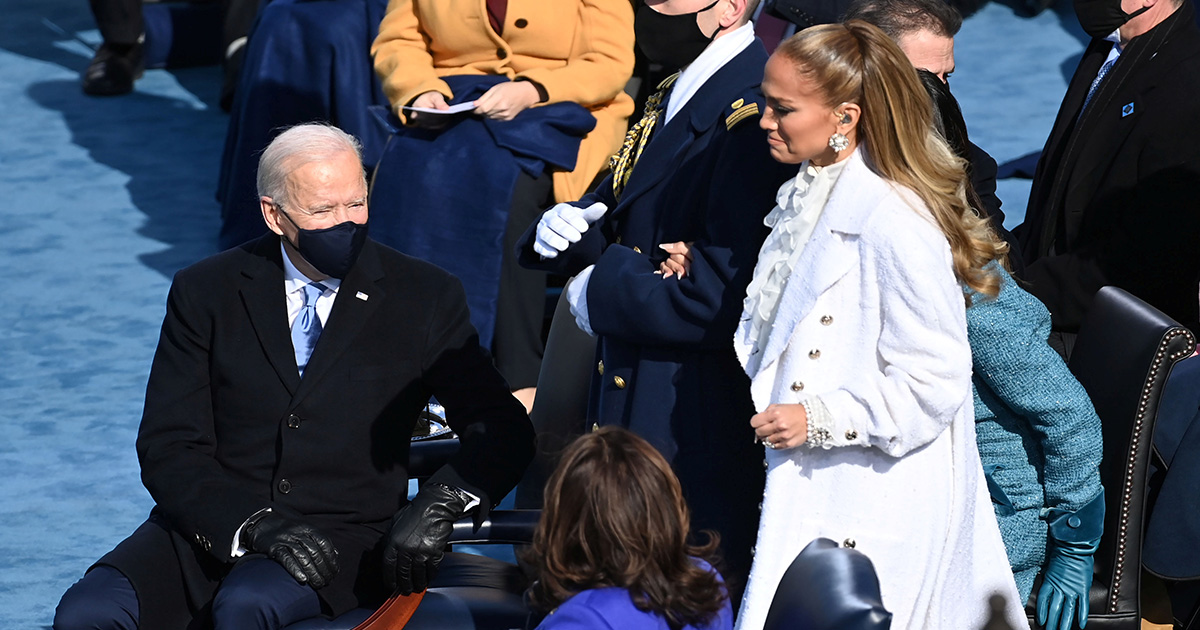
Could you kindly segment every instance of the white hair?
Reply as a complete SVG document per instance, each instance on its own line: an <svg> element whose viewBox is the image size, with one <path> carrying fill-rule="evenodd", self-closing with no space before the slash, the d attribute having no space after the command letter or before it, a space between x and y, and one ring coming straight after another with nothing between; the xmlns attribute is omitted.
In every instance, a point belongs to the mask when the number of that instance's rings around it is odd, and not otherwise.
<svg viewBox="0 0 1200 630"><path fill-rule="evenodd" d="M361 165L361 145L355 137L334 126L323 123L306 123L291 127L280 134L270 143L260 156L257 174L257 191L259 196L269 197L281 206L286 204L286 178L292 171L309 162L325 160L344 152L353 152ZM365 184L365 170L363 176Z"/></svg>

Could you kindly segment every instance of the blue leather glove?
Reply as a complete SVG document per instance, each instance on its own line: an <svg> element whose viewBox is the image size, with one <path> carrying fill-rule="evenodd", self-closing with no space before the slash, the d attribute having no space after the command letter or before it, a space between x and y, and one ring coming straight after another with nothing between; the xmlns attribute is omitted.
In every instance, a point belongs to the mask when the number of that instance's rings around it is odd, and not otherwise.
<svg viewBox="0 0 1200 630"><path fill-rule="evenodd" d="M1102 534L1105 508L1103 491L1077 511L1071 512L1056 508L1048 510L1047 518L1049 529L1047 561L1043 571L1043 582L1037 597L1037 623L1047 630L1070 630L1073 618L1077 618L1080 629L1086 626L1089 609L1088 595L1093 578L1094 556Z"/></svg>

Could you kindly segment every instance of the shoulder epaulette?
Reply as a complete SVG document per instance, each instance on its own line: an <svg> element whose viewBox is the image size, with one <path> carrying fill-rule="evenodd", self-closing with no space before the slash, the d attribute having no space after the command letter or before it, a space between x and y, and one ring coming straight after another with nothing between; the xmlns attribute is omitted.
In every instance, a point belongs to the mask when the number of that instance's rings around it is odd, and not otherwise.
<svg viewBox="0 0 1200 630"><path fill-rule="evenodd" d="M760 113L759 107L757 102L746 103L743 98L739 98L732 103L730 107L733 111L726 117L725 122L727 130L731 130L745 119L756 116Z"/></svg>

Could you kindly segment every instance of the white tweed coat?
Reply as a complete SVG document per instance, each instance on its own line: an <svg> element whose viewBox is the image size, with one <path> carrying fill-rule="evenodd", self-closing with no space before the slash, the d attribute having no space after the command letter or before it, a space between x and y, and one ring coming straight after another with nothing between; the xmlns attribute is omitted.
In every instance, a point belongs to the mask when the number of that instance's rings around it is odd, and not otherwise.
<svg viewBox="0 0 1200 630"><path fill-rule="evenodd" d="M876 176L856 152L840 176L812 236L784 288L772 330L762 348L754 346L746 313L735 337L735 348L744 366L752 354L764 353L751 376L753 401L760 412L772 403L797 403L809 396L819 396L834 420L829 448L800 447L765 453L768 475L755 559L738 622L739 630L761 629L780 578L797 554L816 536L856 547L872 560L879 576L884 604L894 615L892 629L963 630L981 627L987 617L989 593L999 592L1009 598L1008 621L1016 629L1027 626L984 481L976 446L971 391L971 354L967 339L963 291L953 274L948 243L917 196Z"/></svg>

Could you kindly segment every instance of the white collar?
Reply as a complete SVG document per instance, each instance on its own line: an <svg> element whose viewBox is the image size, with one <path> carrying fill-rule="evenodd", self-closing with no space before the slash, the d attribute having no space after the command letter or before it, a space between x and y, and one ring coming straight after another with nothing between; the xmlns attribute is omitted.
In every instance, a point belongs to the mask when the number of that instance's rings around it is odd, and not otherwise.
<svg viewBox="0 0 1200 630"><path fill-rule="evenodd" d="M753 22L748 22L740 27L712 41L693 62L683 68L669 95L664 124L672 119L705 83L710 78L727 63L749 46L754 41L755 35Z"/></svg>

